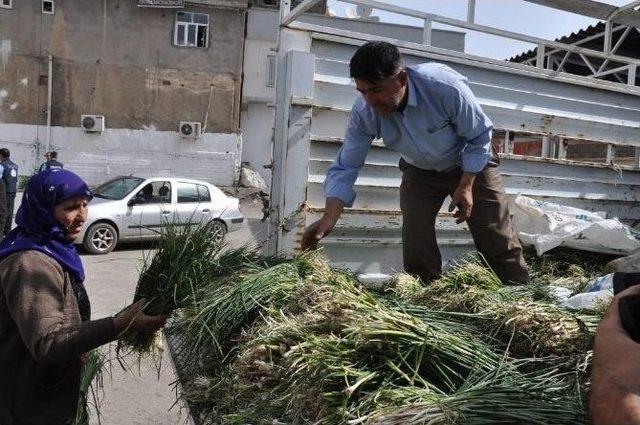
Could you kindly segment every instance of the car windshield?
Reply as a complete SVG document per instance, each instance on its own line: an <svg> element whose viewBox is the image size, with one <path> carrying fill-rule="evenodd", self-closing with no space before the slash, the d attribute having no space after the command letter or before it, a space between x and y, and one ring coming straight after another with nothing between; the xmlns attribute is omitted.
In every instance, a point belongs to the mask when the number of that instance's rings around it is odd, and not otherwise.
<svg viewBox="0 0 640 425"><path fill-rule="evenodd" d="M130 177L119 177L102 184L94 189L93 193L95 197L116 200L122 199L143 182L143 178L128 176Z"/></svg>

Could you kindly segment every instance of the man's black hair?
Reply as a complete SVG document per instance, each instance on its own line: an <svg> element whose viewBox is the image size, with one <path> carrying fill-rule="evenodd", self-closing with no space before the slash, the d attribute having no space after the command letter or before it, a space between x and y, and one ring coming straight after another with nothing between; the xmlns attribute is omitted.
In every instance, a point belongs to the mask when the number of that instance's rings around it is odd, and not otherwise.
<svg viewBox="0 0 640 425"><path fill-rule="evenodd" d="M58 153L55 151L50 151L49 154L52 159L57 159Z"/></svg>
<svg viewBox="0 0 640 425"><path fill-rule="evenodd" d="M10 157L10 153L9 149L5 148L1 148L0 151L0 156L4 158L8 158Z"/></svg>
<svg viewBox="0 0 640 425"><path fill-rule="evenodd" d="M351 59L350 64L350 77L354 79L361 79L372 83L376 83L384 79L395 75L404 68L404 62L398 48L392 44L386 42L376 41L372 41L366 43L358 49Z"/></svg>

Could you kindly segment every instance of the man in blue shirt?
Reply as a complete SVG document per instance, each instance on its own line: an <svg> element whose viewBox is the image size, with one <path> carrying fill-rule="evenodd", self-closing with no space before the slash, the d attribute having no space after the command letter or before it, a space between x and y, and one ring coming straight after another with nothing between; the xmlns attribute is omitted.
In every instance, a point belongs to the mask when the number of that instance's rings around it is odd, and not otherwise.
<svg viewBox="0 0 640 425"><path fill-rule="evenodd" d="M529 279L520 244L511 224L506 197L491 145L492 124L468 86L466 78L445 65L434 63L405 67L399 50L393 45L383 42L369 42L358 49L350 61L350 73L361 95L352 107L344 142L334 162L327 171L325 182L326 205L323 217L306 229L302 243L304 249L312 248L333 229L344 208L352 205L356 195L353 186L374 138L381 138L387 148L401 153L400 167L403 173L400 191L400 205L403 216L402 232L404 267L407 272L418 276L426 283L440 276L442 262L435 235L435 219L447 195L453 197L449 212L456 210L457 223L467 221L477 248L502 280L526 284Z"/></svg>
<svg viewBox="0 0 640 425"><path fill-rule="evenodd" d="M57 151L49 151L44 154L46 160L39 168L39 172L46 170L53 169L63 169L64 167L62 163L57 160L58 156Z"/></svg>

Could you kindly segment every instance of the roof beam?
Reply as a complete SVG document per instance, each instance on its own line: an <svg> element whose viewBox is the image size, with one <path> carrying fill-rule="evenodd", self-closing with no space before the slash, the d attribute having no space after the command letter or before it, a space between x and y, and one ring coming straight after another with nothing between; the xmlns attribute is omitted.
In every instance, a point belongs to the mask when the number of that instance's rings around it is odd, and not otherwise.
<svg viewBox="0 0 640 425"><path fill-rule="evenodd" d="M617 23L631 26L640 27L640 13L632 8L622 9L609 4L594 0L525 0L525 1L581 15L586 16L605 21L611 16L614 16L613 21Z"/></svg>

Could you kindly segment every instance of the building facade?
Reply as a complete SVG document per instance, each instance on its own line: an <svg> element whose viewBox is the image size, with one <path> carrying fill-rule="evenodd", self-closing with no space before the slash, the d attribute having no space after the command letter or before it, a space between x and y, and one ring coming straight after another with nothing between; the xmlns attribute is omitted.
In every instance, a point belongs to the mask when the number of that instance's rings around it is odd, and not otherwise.
<svg viewBox="0 0 640 425"><path fill-rule="evenodd" d="M22 174L29 174L41 161L41 156L48 149L57 150L62 162L94 184L111 176L134 173L177 175L202 179L221 185L232 185L237 179L242 141L239 118L242 81L243 51L247 0L140 0L136 1L106 0L87 2L64 0L1 0L0 11L0 144L12 150L12 158L21 165ZM87 114L93 121L83 121Z"/></svg>

